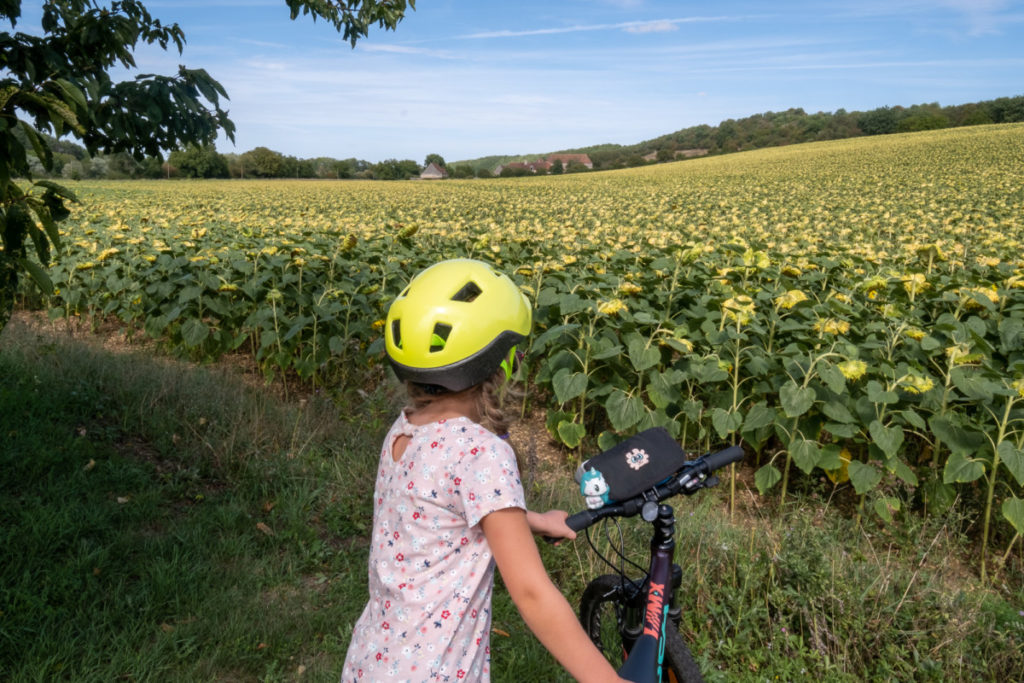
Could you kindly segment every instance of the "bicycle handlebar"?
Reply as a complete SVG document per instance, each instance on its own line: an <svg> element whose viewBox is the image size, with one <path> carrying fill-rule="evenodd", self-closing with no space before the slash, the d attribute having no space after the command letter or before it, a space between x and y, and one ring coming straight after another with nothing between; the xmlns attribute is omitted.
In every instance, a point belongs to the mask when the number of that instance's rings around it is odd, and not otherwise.
<svg viewBox="0 0 1024 683"><path fill-rule="evenodd" d="M723 450L703 455L695 460L686 462L677 473L661 484L631 499L607 504L599 508L580 511L568 517L565 522L573 531L580 532L600 520L610 517L629 517L638 514L646 502L661 502L680 493L689 495L704 487L705 481L711 473L729 464L742 460L744 453L740 446L731 446Z"/></svg>

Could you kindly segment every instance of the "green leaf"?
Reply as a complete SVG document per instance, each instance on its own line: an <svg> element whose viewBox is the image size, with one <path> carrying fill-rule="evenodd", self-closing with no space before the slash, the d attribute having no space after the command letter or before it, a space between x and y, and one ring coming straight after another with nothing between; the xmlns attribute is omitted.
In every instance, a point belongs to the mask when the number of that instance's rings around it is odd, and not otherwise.
<svg viewBox="0 0 1024 683"><path fill-rule="evenodd" d="M935 477L926 482L922 488L926 506L929 514L940 514L950 508L956 498L956 490L954 486L944 483L937 477Z"/></svg>
<svg viewBox="0 0 1024 683"><path fill-rule="evenodd" d="M608 397L605 408L613 428L619 432L624 432L639 422L646 412L642 401L635 397L628 395L620 389L615 389Z"/></svg>
<svg viewBox="0 0 1024 683"><path fill-rule="evenodd" d="M914 472L904 461L897 458L894 458L886 463L887 468L903 481L909 485L915 487L920 483L917 476Z"/></svg>
<svg viewBox="0 0 1024 683"><path fill-rule="evenodd" d="M47 144L33 127L25 121L20 121L22 130L32 146L37 157L45 169L52 170L53 166L53 157L52 152Z"/></svg>
<svg viewBox="0 0 1024 683"><path fill-rule="evenodd" d="M1006 466L1009 470L1018 484L1024 485L1024 450L1019 449L1011 442L1005 440L998 443L997 450L1000 459Z"/></svg>
<svg viewBox="0 0 1024 683"><path fill-rule="evenodd" d="M876 499L873 504L876 514L887 523L892 523L893 519L892 513L897 512L901 509L901 505L899 499L889 496L883 496Z"/></svg>
<svg viewBox="0 0 1024 683"><path fill-rule="evenodd" d="M1014 528L1018 534L1024 534L1024 500L1011 496L1003 501L1001 509L1003 516Z"/></svg>
<svg viewBox="0 0 1024 683"><path fill-rule="evenodd" d="M847 424L835 422L826 422L823 427L827 431L834 436L849 439L856 437L860 432L860 428L855 424Z"/></svg>
<svg viewBox="0 0 1024 683"><path fill-rule="evenodd" d="M898 451L904 440L904 433L902 428L898 426L885 426L878 420L873 420L869 426L869 432L875 444L890 458L896 457Z"/></svg>
<svg viewBox="0 0 1024 683"><path fill-rule="evenodd" d="M678 401L681 397L678 385L686 378L680 370L672 369L665 372L652 371L649 375L649 380L647 386L647 394L652 404L659 409L665 410L669 405Z"/></svg>
<svg viewBox="0 0 1024 683"><path fill-rule="evenodd" d="M737 413L730 412L720 408L714 408L711 414L712 424L721 439L725 439L730 434L738 430L742 424L742 416Z"/></svg>
<svg viewBox="0 0 1024 683"><path fill-rule="evenodd" d="M202 286L193 285L189 285L182 288L179 293L178 298L179 303L185 303L197 299L202 294L203 290Z"/></svg>
<svg viewBox="0 0 1024 683"><path fill-rule="evenodd" d="M801 437L793 440L789 446L789 451L797 467L806 474L810 474L813 469L818 465L821 455L821 451L818 445L814 442Z"/></svg>
<svg viewBox="0 0 1024 683"><path fill-rule="evenodd" d="M729 374L719 366L717 358L708 358L702 363L695 364L693 368L696 379L702 383L709 384L723 381L729 379Z"/></svg>
<svg viewBox="0 0 1024 683"><path fill-rule="evenodd" d="M196 318L189 318L181 327L181 332L183 340L188 348L193 348L204 342L209 335L209 328L200 320Z"/></svg>
<svg viewBox="0 0 1024 683"><path fill-rule="evenodd" d="M562 368L556 373L552 379L552 385L558 402L564 404L580 396L585 392L588 383L588 379L587 375L581 372L572 372L566 368Z"/></svg>
<svg viewBox="0 0 1024 683"><path fill-rule="evenodd" d="M871 403L880 404L893 404L899 402L899 397L895 392L886 390L877 380L872 380L867 383L866 388L867 398Z"/></svg>
<svg viewBox="0 0 1024 683"><path fill-rule="evenodd" d="M993 383L986 380L976 370L961 366L951 369L950 378L957 389L970 399L981 401L991 401L995 392L999 387Z"/></svg>
<svg viewBox="0 0 1024 683"><path fill-rule="evenodd" d="M943 475L943 482L947 484L958 483L966 483L977 480L985 474L985 464L983 461L971 459L964 454L957 452L953 452L948 458L945 465Z"/></svg>
<svg viewBox="0 0 1024 683"><path fill-rule="evenodd" d="M661 358L659 350L657 348L650 346L646 340L638 336L633 336L628 343L628 353L631 364L637 372L642 372L658 364Z"/></svg>
<svg viewBox="0 0 1024 683"><path fill-rule="evenodd" d="M598 448L602 451L608 450L616 445L621 440L614 432L607 430L600 432L598 439Z"/></svg>
<svg viewBox="0 0 1024 683"><path fill-rule="evenodd" d="M755 483L760 494L764 495L776 484L782 479L782 474L777 468L770 464L760 468L755 474Z"/></svg>
<svg viewBox="0 0 1024 683"><path fill-rule="evenodd" d="M31 276L42 291L48 295L52 295L54 291L52 282L49 276L43 268L34 262L24 258L19 258L18 261L21 265Z"/></svg>
<svg viewBox="0 0 1024 683"><path fill-rule="evenodd" d="M557 432L562 443L570 448L577 448L580 444L586 433L585 426L576 423L563 420L558 423L557 428Z"/></svg>
<svg viewBox="0 0 1024 683"><path fill-rule="evenodd" d="M882 474L877 468L870 464L861 462L856 460L851 460L848 466L848 472L850 479L855 491L858 495L862 495L870 491L876 487L881 480Z"/></svg>
<svg viewBox="0 0 1024 683"><path fill-rule="evenodd" d="M775 421L776 415L775 409L768 406L764 403L759 403L752 406L746 415L743 421L743 431L753 431L770 425Z"/></svg>
<svg viewBox="0 0 1024 683"><path fill-rule="evenodd" d="M562 335L570 335L579 329L579 325L574 323L557 325L546 330L535 338L531 346L531 352L538 353L544 351L546 345Z"/></svg>
<svg viewBox="0 0 1024 683"><path fill-rule="evenodd" d="M836 394L843 394L846 386L846 380L839 368L831 363L822 363L819 367L818 374L828 387Z"/></svg>
<svg viewBox="0 0 1024 683"><path fill-rule="evenodd" d="M817 466L824 470L837 470L841 468L843 462L841 457L842 449L840 445L836 444L829 444L822 447Z"/></svg>
<svg viewBox="0 0 1024 683"><path fill-rule="evenodd" d="M787 417L794 418L804 414L810 409L815 400L815 392L808 387L800 387L792 379L781 387L779 395L781 404Z"/></svg>
<svg viewBox="0 0 1024 683"><path fill-rule="evenodd" d="M930 429L935 436L948 446L951 452L958 453L973 453L981 447L985 439L984 435L966 429L943 416L933 416L928 422Z"/></svg>
<svg viewBox="0 0 1024 683"><path fill-rule="evenodd" d="M915 428L923 431L927 429L927 424L924 419L915 410L908 409L901 412L908 423Z"/></svg>
<svg viewBox="0 0 1024 683"><path fill-rule="evenodd" d="M83 110L87 108L87 104L85 96L77 86L71 82L65 79L56 79L54 82L59 86L64 93L66 98Z"/></svg>
<svg viewBox="0 0 1024 683"><path fill-rule="evenodd" d="M822 412L828 417L834 421L847 424L854 423L856 419L844 404L837 400L827 401L822 405Z"/></svg>

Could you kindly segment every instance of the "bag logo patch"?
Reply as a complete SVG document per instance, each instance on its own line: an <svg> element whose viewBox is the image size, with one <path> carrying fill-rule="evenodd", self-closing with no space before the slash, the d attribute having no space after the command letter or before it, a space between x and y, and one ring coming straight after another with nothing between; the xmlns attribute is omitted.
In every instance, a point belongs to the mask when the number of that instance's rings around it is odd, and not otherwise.
<svg viewBox="0 0 1024 683"><path fill-rule="evenodd" d="M642 449L634 448L626 454L626 462L630 468L637 471L649 463L650 459L648 453Z"/></svg>

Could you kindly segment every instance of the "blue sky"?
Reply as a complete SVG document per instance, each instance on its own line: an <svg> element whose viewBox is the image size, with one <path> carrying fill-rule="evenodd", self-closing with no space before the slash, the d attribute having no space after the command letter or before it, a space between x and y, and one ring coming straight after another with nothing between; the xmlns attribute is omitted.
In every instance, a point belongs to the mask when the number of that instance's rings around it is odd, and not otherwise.
<svg viewBox="0 0 1024 683"><path fill-rule="evenodd" d="M240 153L261 145L297 157L423 160L428 153L440 153L448 162L496 154L538 153L608 142L630 144L694 125L800 106L808 112L862 109L936 101L946 105L1024 94L1024 2L1003 0L874 0L815 2L795 0L698 2L646 0L421 0L393 33L376 30L353 49L327 24L302 17L290 22L284 0L150 0L145 3L155 17L180 24L189 42L183 56L147 48L138 55L140 72L173 73L178 63L207 69L230 93L228 108L238 128L235 145L220 140L219 151ZM38 19L38 0L25 0L17 29L31 32Z"/></svg>

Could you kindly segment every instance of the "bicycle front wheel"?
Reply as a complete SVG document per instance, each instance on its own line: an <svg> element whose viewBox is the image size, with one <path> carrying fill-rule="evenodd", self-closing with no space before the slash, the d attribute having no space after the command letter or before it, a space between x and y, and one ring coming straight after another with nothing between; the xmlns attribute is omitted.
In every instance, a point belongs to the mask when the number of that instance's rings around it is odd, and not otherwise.
<svg viewBox="0 0 1024 683"><path fill-rule="evenodd" d="M588 635L609 662L617 669L621 668L641 629L644 609L644 594L614 573L595 577L586 587L580 601L580 620ZM665 647L661 680L676 683L703 683L703 678L676 626L670 622L665 628Z"/></svg>
<svg viewBox="0 0 1024 683"><path fill-rule="evenodd" d="M665 631L665 648L663 666L663 680L674 681L681 683L703 683L703 677L676 625L669 622Z"/></svg>

